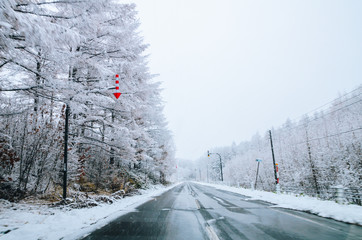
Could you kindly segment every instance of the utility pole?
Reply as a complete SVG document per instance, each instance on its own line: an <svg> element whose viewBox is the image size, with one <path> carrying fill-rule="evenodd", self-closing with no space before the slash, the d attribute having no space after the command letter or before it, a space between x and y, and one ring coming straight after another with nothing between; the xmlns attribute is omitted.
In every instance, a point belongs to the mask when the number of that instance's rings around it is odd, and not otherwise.
<svg viewBox="0 0 362 240"><path fill-rule="evenodd" d="M219 156L220 163L221 177L221 181L223 181L223 173L222 164L221 155L219 153L215 153Z"/></svg>
<svg viewBox="0 0 362 240"><path fill-rule="evenodd" d="M109 161L110 165L113 165L115 160L114 151L113 147L111 147L110 152L110 159ZM114 111L111 111L111 116L112 124L114 123L115 117ZM112 137L111 141L113 145L113 143L114 139ZM112 129L112 133L114 133L114 129Z"/></svg>
<svg viewBox="0 0 362 240"><path fill-rule="evenodd" d="M277 183L277 175L276 170L275 159L273 146L272 135L271 130L269 130L270 141L271 145L272 156L274 169L275 179L276 185Z"/></svg>
<svg viewBox="0 0 362 240"><path fill-rule="evenodd" d="M209 158L211 154L217 154L219 156L220 164L221 177L221 181L223 181L223 175L222 162L221 155L218 153L210 153L208 150L208 156Z"/></svg>
<svg viewBox="0 0 362 240"><path fill-rule="evenodd" d="M64 141L64 167L63 172L63 199L64 203L66 201L67 183L67 162L68 144L68 138L69 120L69 116L70 108L68 103L66 103L65 116L65 122Z"/></svg>
<svg viewBox="0 0 362 240"><path fill-rule="evenodd" d="M147 177L148 171L147 173L148 161L146 157L146 161L145 174L145 182L147 185Z"/></svg>
<svg viewBox="0 0 362 240"><path fill-rule="evenodd" d="M272 155L274 170L275 179L276 189L278 193L279 191L279 180L277 174L277 167L275 161L274 151L273 147L272 134L270 129L269 132L271 147Z"/></svg>

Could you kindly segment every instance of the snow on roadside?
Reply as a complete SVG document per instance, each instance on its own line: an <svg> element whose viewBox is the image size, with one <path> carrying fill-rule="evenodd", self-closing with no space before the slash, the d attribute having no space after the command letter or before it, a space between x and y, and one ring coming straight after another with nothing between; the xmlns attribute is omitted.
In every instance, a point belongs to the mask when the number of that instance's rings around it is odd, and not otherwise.
<svg viewBox="0 0 362 240"><path fill-rule="evenodd" d="M40 205L20 204L16 204L5 201L0 201L0 239L5 240L18 240L22 239L33 240L43 240L62 239L64 240L77 239L103 226L122 215L132 211L140 205L150 200L155 196L158 196L174 187L175 185L167 187L159 185L146 190L139 190L143 194L124 198L111 204L102 204L98 206L90 208L72 209L49 208L48 206Z"/></svg>
<svg viewBox="0 0 362 240"><path fill-rule="evenodd" d="M252 200L261 200L275 204L277 204L272 207L277 207L297 210L309 212L318 215L322 217L331 218L336 220L355 224L362 225L362 206L354 205L345 205L339 204L333 201L321 200L313 197L303 196L298 196L286 194L277 194L269 192L240 188L232 187L223 185L195 182L196 183L217 188L217 189L224 190L240 194L251 197Z"/></svg>

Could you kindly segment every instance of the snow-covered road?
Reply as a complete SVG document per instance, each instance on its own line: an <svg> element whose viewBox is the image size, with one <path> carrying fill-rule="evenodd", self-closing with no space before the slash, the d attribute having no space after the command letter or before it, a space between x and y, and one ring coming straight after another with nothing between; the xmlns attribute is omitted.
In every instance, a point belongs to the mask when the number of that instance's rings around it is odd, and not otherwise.
<svg viewBox="0 0 362 240"><path fill-rule="evenodd" d="M252 199L247 196L195 183L184 183L172 189L137 208L136 210L121 217L104 227L87 236L82 240L115 239L213 239L326 239L330 240L337 239L359 239L362 235L362 227L333 220L302 212L275 207L275 205L263 201Z"/></svg>
<svg viewBox="0 0 362 240"><path fill-rule="evenodd" d="M301 197L230 187L222 185L190 182L168 187L159 186L142 192L143 194L125 198L110 204L103 204L97 207L80 209L58 208L50 208L46 206L25 204L16 204L5 201L0 201L0 239L11 240L23 239L32 240L61 239L65 240L82 239L121 239L130 239L134 238L143 239L247 239L362 239L362 207L354 205L342 205L329 201L324 201L308 197ZM290 209L306 211L325 217L337 219L348 223L341 222Z"/></svg>

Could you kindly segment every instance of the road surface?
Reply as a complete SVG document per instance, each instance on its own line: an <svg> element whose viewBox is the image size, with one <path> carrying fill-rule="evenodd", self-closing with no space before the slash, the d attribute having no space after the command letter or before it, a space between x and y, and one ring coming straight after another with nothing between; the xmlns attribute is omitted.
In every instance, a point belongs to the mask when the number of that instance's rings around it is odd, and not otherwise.
<svg viewBox="0 0 362 240"><path fill-rule="evenodd" d="M135 212L124 215L107 225L95 231L82 239L87 240L130 239L166 239L175 240L180 239L185 240L210 239L214 240L221 239L298 239L302 240L313 239L323 240L362 239L362 227L356 225L348 224L320 217L307 213L272 207L274 205L264 202L250 199L246 196L194 183L183 183L137 208Z"/></svg>

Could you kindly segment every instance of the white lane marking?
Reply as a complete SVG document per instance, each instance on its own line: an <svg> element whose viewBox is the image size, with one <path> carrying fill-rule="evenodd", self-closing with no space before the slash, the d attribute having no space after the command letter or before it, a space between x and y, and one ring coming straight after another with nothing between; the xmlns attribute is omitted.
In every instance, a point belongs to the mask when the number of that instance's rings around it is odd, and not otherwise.
<svg viewBox="0 0 362 240"><path fill-rule="evenodd" d="M231 205L227 203L223 200L214 196L213 198L217 201L219 201L217 202L226 206L223 207L232 208L232 205ZM238 207L233 207L236 208L240 208Z"/></svg>
<svg viewBox="0 0 362 240"><path fill-rule="evenodd" d="M201 207L198 200L196 198L195 200L197 207L197 209L201 209Z"/></svg>
<svg viewBox="0 0 362 240"><path fill-rule="evenodd" d="M225 204L225 202L221 199L218 198L214 196L213 198L216 200Z"/></svg>
<svg viewBox="0 0 362 240"><path fill-rule="evenodd" d="M209 224L215 223L216 221L216 219L212 219L205 221Z"/></svg>
<svg viewBox="0 0 362 240"><path fill-rule="evenodd" d="M210 240L220 240L217 235L213 229L210 225L207 225L206 227L207 233L209 237Z"/></svg>
<svg viewBox="0 0 362 240"><path fill-rule="evenodd" d="M217 235L213 228L209 225L212 223L216 222L216 219L212 219L207 221L206 222L206 231L210 240L220 240ZM197 206L197 209L200 210L201 208L199 200L195 199L195 202ZM223 217L221 217L218 219L223 219Z"/></svg>
<svg viewBox="0 0 362 240"><path fill-rule="evenodd" d="M309 219L299 216L286 212L278 210L274 208L268 208L278 212L286 214L292 216L296 218L302 219L302 220L310 222L314 224L317 224L321 226L329 228L336 231L340 232L341 231L337 229L318 222L314 221L310 219Z"/></svg>
<svg viewBox="0 0 362 240"><path fill-rule="evenodd" d="M206 224L210 224L214 223L219 220L224 220L225 218L226 217L222 216L216 219L212 219L205 221L208 223Z"/></svg>
<svg viewBox="0 0 362 240"><path fill-rule="evenodd" d="M225 201L221 199L214 196L213 198L217 201L225 205L231 206L225 202L223 202Z"/></svg>

